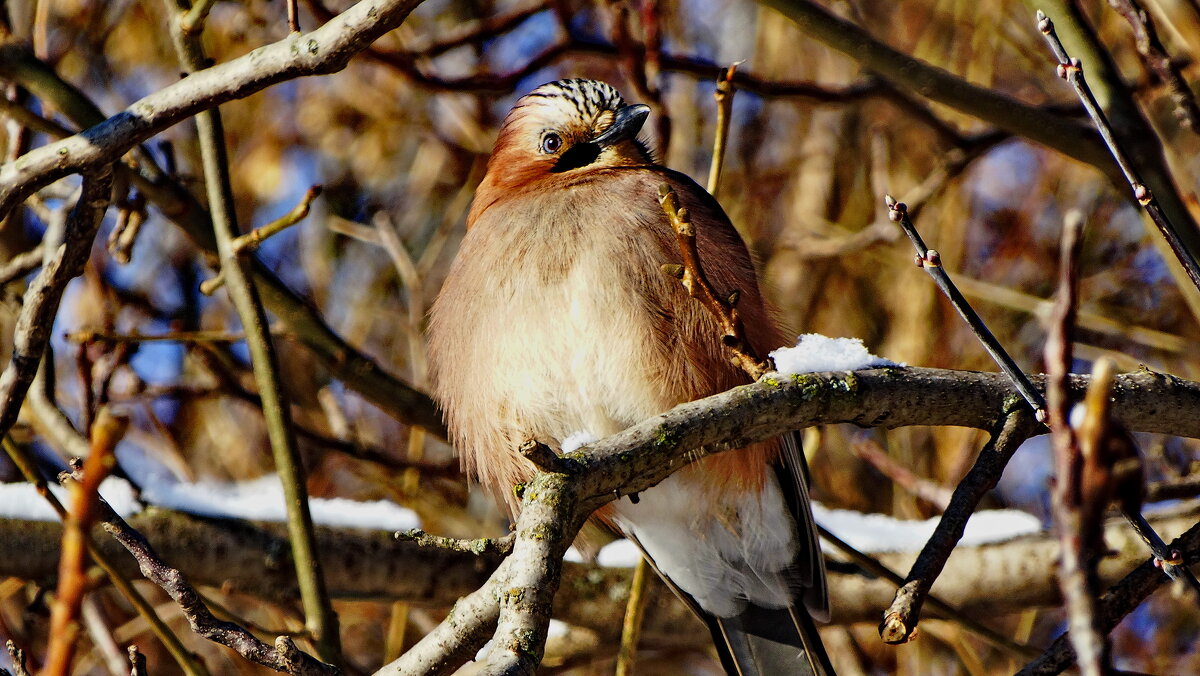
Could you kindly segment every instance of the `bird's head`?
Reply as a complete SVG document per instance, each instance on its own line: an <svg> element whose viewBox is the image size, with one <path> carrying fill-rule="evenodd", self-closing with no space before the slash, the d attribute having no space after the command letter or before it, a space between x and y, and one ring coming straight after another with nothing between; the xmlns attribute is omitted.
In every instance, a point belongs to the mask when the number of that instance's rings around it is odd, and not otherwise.
<svg viewBox="0 0 1200 676"><path fill-rule="evenodd" d="M606 83L585 79L567 79L544 84L521 98L505 118L488 165L488 172L481 190L509 191L527 187L541 180L563 177L600 168L648 164L653 160L646 146L637 136L651 109L641 104L627 105L616 90Z"/></svg>

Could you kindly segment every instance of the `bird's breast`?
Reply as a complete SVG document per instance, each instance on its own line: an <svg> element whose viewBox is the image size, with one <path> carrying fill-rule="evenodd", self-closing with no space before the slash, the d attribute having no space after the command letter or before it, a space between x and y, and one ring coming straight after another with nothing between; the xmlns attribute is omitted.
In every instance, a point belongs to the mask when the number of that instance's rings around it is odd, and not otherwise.
<svg viewBox="0 0 1200 676"><path fill-rule="evenodd" d="M658 270L665 258L661 233L653 231L627 209L591 208L577 199L541 204L537 210L510 210L494 207L468 233L431 315L429 342L437 392L466 465L493 488L521 480L529 469L515 451L525 439L534 438L554 446L576 432L605 437L682 401L662 374L667 317L652 309L669 280Z"/></svg>

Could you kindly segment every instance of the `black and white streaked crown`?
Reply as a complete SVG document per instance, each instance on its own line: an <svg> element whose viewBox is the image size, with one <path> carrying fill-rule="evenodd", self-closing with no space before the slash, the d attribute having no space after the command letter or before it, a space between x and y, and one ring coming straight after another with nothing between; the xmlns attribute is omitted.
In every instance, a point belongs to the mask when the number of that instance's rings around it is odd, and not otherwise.
<svg viewBox="0 0 1200 676"><path fill-rule="evenodd" d="M583 118L593 118L603 111L614 111L624 106L623 98L617 90L607 83L590 79L574 78L560 80L541 85L526 96L544 98L563 99L573 104Z"/></svg>

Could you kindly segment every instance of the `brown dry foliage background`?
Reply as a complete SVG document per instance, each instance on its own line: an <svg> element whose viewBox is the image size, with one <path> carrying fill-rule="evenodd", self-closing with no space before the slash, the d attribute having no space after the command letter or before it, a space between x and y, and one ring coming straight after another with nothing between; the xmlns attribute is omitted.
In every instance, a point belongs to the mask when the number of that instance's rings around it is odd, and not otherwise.
<svg viewBox="0 0 1200 676"><path fill-rule="evenodd" d="M1088 223L1082 265L1082 310L1107 321L1085 320L1080 335L1078 371L1099 354L1190 378L1200 367L1190 352L1199 326L1151 243L1152 233L1126 196L1095 169L1021 139L1005 139L943 181L929 181L960 152L910 110L878 95L840 104L740 92L719 197L756 252L772 298L793 331L860 337L877 353L914 365L994 371L994 366L913 260L910 246L885 218L884 191L903 199L925 183L937 188L916 217L918 226L1000 339L1026 370L1040 372L1046 300L1053 291L1060 223L1068 209L1082 209ZM668 0L624 3L549 2L508 34L403 65L359 57L341 74L288 82L223 108L241 226L259 226L291 208L311 183L325 184L312 216L262 247L261 258L315 306L340 335L419 388L425 385L421 326L463 232L463 219L500 120L517 95L553 78L583 76L610 81L632 102L646 99L630 74L647 63L597 49L571 49L529 70L525 64L566 33L610 45L614 16L628 16L634 44L656 16L666 52L723 65L745 58L741 71L770 82L808 81L836 88L867 80L855 63L812 40L775 11L741 0ZM247 478L273 470L259 409L234 396L217 372L252 388L242 345L143 344L113 380L114 395L135 417L131 439L186 476ZM54 335L60 405L77 416L82 402L76 345L61 338L78 329L152 333L194 329L240 330L226 296L200 297L196 285L212 273L189 240L152 208L128 265L118 265L98 244L85 276L71 285ZM1074 95L1053 73L1053 62L1025 4L993 0L860 1L830 5L897 49L1029 103L1074 109ZM12 31L35 45L58 72L110 114L179 77L162 4L151 0L61 0L50 3L44 34L34 28L32 3L8 3ZM983 433L956 428L871 431L837 427L807 433L818 501L837 507L923 519L936 509L899 489L851 452L855 443L876 443L919 475L953 487L982 445ZM462 536L496 535L506 528L494 507L456 476L363 462L309 440L304 442L312 494L394 500L419 512L428 531ZM390 418L329 377L302 347L283 336L283 373L301 425L381 450L392 458L452 463L448 447ZM663 71L650 136L664 163L704 181L710 160L715 116L712 76ZM1114 634L1119 666L1154 673L1200 672L1195 607L1162 591ZM881 645L872 626L848 627L864 673L922 674L1012 670L1013 662L971 637L942 632L898 649ZM1195 206L1200 137L1176 123L1164 95L1137 61L1127 24L1101 1L1082 3L1166 144L1178 184ZM216 3L204 34L209 53L219 63L285 37L284 4L276 0ZM481 17L501 16L536 3L483 0L427 0L401 28L376 44L381 52L415 51ZM347 655L362 670L379 665L397 609L381 603L339 602ZM1147 1L1166 42L1194 79L1200 46L1200 13L1194 2ZM1046 449L1036 442L1018 456L992 505L1013 504L1045 514ZM31 584L0 581L0 632L38 649L46 631ZM1142 438L1152 478L1175 477L1192 469L1195 448L1176 439ZM187 122L159 136L150 147L161 156L168 143L180 174L202 196L193 126ZM175 669L122 604L106 596L104 609L122 641L135 640L149 654L154 674ZM989 619L1014 636L1042 645L1061 630L1057 609ZM396 231L408 255L400 269L382 248L338 233L347 221ZM5 257L33 246L44 224L28 210L0 232ZM644 654L641 674L704 670L700 655ZM264 626L296 626L293 612L240 599L227 600ZM222 650L188 639L220 674L257 670ZM990 128L940 105L928 108L966 138ZM408 644L446 609L411 608ZM612 653L602 651L572 674L610 673ZM96 653L84 650L77 673L102 672ZM312 5L302 3L302 27L316 26ZM9 300L4 311L6 350L14 308ZM95 343L90 357L104 360L112 346ZM521 73L486 81L470 75ZM331 12L349 3L329 0Z"/></svg>

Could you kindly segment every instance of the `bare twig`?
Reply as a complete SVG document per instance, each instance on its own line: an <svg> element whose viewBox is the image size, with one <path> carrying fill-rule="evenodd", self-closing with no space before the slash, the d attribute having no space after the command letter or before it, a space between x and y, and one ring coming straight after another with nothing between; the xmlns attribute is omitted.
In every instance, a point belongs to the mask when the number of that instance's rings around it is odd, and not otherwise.
<svg viewBox="0 0 1200 676"><path fill-rule="evenodd" d="M296 206L285 215L261 227L236 237L232 243L232 248L235 254L242 255L254 250L268 238L285 230L299 223L308 215L313 201L321 194L323 187L319 185L314 185L309 188ZM200 292L209 296L224 284L224 270L222 269L218 274L200 285Z"/></svg>
<svg viewBox="0 0 1200 676"><path fill-rule="evenodd" d="M213 6L216 4L216 0L196 0L187 11L181 14L178 19L180 29L187 34L192 34L199 33L203 28L204 23Z"/></svg>
<svg viewBox="0 0 1200 676"><path fill-rule="evenodd" d="M42 245L38 244L31 249L20 253L14 256L0 266L0 288L32 272L42 265L43 251Z"/></svg>
<svg viewBox="0 0 1200 676"><path fill-rule="evenodd" d="M945 270L937 252L927 247L909 217L906 205L886 194L885 201L889 210L889 217L901 226L917 251L917 262L931 277L959 314L967 323L989 354L1005 374L1010 378L1032 410L1039 421L1044 421L1046 403L1030 382L1028 378L1003 348L978 315L962 295Z"/></svg>
<svg viewBox="0 0 1200 676"><path fill-rule="evenodd" d="M508 556L512 550L514 535L510 534L501 538L462 539L432 535L419 529L395 532L394 537L400 541L410 541L422 547L442 549L450 551L473 554L474 556L491 555Z"/></svg>
<svg viewBox="0 0 1200 676"><path fill-rule="evenodd" d="M1147 68L1165 84L1170 97L1175 105L1174 113L1181 125L1200 134L1200 108L1187 82L1177 66L1172 60L1158 36L1154 23L1149 14L1138 0L1108 0L1108 4L1129 22L1135 38L1137 50Z"/></svg>
<svg viewBox="0 0 1200 676"><path fill-rule="evenodd" d="M1098 600L1097 607L1099 630L1106 633L1112 630L1121 619L1131 612L1164 582L1168 579L1151 559L1137 567L1121 580L1109 588ZM1069 633L1064 633L1036 660L1029 663L1018 672L1018 676L1044 676L1061 673L1075 662L1076 656ZM1169 544L1171 548L1182 552L1191 559L1200 554L1200 523L1195 526Z"/></svg>
<svg viewBox="0 0 1200 676"><path fill-rule="evenodd" d="M15 671L15 676L31 676L26 665L26 657L24 651L17 647L13 640L6 640L6 648Z"/></svg>
<svg viewBox="0 0 1200 676"><path fill-rule="evenodd" d="M321 361L333 377L340 380L397 419L445 438L446 432L440 414L429 396L386 372L378 363L347 343L329 327L319 314L260 263L252 260L247 262L266 304ZM81 127L100 127L100 135L119 145L111 152L114 160L141 141L123 138L124 128L118 119L107 120L100 110L81 92L17 42L0 43L0 77L17 82L43 100L52 102ZM160 169L148 153L134 149L139 160L136 172L119 163L115 165L119 173L128 175L141 194L181 228L206 252L216 252L216 243L208 211L187 187L178 181L172 168ZM331 18L332 25L313 33L324 36L317 44L330 48L317 63L330 68L348 46L342 41L350 35L368 31L367 40L377 27L369 16L371 8L363 6ZM185 89L165 98L151 98L159 105L184 106L192 95ZM254 65L242 60L240 67L229 71L227 64L210 69L247 78ZM387 7L380 11L383 21L398 24L404 18L391 13L408 9ZM203 77L193 76L207 83L204 87L225 87L230 83L222 78L209 79L209 69ZM174 108L174 120L160 121L164 128L187 116ZM275 52L276 58L288 60L287 49ZM329 32L337 26L348 27L347 34ZM70 136L71 132L60 129L49 134ZM258 82L258 90L267 85Z"/></svg>
<svg viewBox="0 0 1200 676"><path fill-rule="evenodd" d="M181 331L163 334L142 334L138 332L126 333L115 333L91 329L82 329L68 332L63 336L69 342L78 344L97 343L139 343L162 342L197 343L233 343L245 341L244 333L223 331Z"/></svg>
<svg viewBox="0 0 1200 676"><path fill-rule="evenodd" d="M624 617L620 645L615 669L616 676L634 676L637 648L646 607L646 587L650 565L644 556L638 560L635 566Z"/></svg>
<svg viewBox="0 0 1200 676"><path fill-rule="evenodd" d="M1096 590L1095 557L1098 553L1101 528L1099 518L1084 511L1083 458L1080 448L1080 436L1070 423L1071 400L1067 388L1067 378L1072 361L1072 338L1078 294L1078 260L1083 222L1080 213L1074 210L1066 218L1063 230L1060 257L1058 290L1046 345L1048 409L1055 463L1055 482L1052 494L1052 505L1060 546L1059 580L1074 648L1081 657L1080 668L1085 676L1102 676L1111 668L1107 641L1097 625L1094 594ZM1089 390L1089 398L1107 399L1107 383L1099 383L1105 393L1097 397ZM1103 429L1094 429L1091 436L1098 437L1104 433ZM1093 389L1098 385L1094 378Z"/></svg>
<svg viewBox="0 0 1200 676"><path fill-rule="evenodd" d="M1085 78L1081 62L1069 56L1054 30L1053 22L1040 10L1036 14L1038 28L1044 35L1059 62L1057 74L1072 85L1081 101L1130 186L1138 203L1142 205L1162 234L1194 285L1200 290L1200 265L1185 244L1175 226L1167 217L1154 195L1141 178L1140 173L1129 160L1117 141L1112 128L1090 89Z"/></svg>
<svg viewBox="0 0 1200 676"><path fill-rule="evenodd" d="M946 487L928 479L918 476L909 469L896 461L890 456L871 439L861 438L851 444L850 449L856 456L865 461L889 479L909 493L935 506L942 511L946 510L953 492Z"/></svg>
<svg viewBox="0 0 1200 676"><path fill-rule="evenodd" d="M230 298L237 311L245 333L276 468L283 486L292 551L307 628L314 640L318 654L329 663L339 664L341 660L339 623L327 594L315 545L314 527L308 501L305 471L292 427L290 409L279 382L279 362L266 326L265 311L256 287L236 248L237 221L221 116L215 107L197 112L196 121L207 194L220 261ZM181 66L193 76L208 66L198 35L183 31L176 22L172 35ZM184 11L178 0L164 0L178 19ZM307 203L316 196L314 188L309 190L310 197L297 212L307 212Z"/></svg>
<svg viewBox="0 0 1200 676"><path fill-rule="evenodd" d="M361 0L319 28L307 34L292 34L280 41L257 49L252 53L226 63L199 71L134 103L126 110L82 133L35 149L13 162L0 166L0 216L6 214L15 204L34 191L68 174L89 171L118 160L125 152L159 132L199 112L237 98L243 98L281 81L308 75L331 73L343 69L352 56L366 48L371 42L401 24L420 0Z"/></svg>
<svg viewBox="0 0 1200 676"><path fill-rule="evenodd" d="M1036 656L1037 651L1031 647L1008 638L982 624L966 613L952 606L930 592L924 600L937 616L959 624L994 645L1015 654L1028 658ZM868 572L885 579L898 587L905 584L904 579L877 559L859 551L823 527L817 525L820 536L846 555L850 560Z"/></svg>
<svg viewBox="0 0 1200 676"><path fill-rule="evenodd" d="M87 541L88 551L92 558L105 572L113 584L147 622L153 631L187 676L207 676L208 672L200 662L188 652L177 637L158 615L154 608L127 579L118 572L114 564L88 536ZM60 518L65 521L68 517L66 510L54 494L50 492L47 483L40 473L31 454L12 440L11 436L5 436L2 441L5 451L27 481L32 484Z"/></svg>
<svg viewBox="0 0 1200 676"><path fill-rule="evenodd" d="M298 14L297 0L287 0L288 26L290 32L297 33L301 30L299 25Z"/></svg>
<svg viewBox="0 0 1200 676"><path fill-rule="evenodd" d="M1184 478L1153 483L1149 484L1146 488L1145 501L1153 503L1167 500L1186 499L1200 496L1200 477L1192 476Z"/></svg>
<svg viewBox="0 0 1200 676"><path fill-rule="evenodd" d="M887 643L897 644L909 641L919 622L921 609L933 584L962 535L967 521L986 492L995 486L1005 466L1017 449L1034 431L1034 424L1029 415L1022 410L1008 412L997 427L969 472L955 489L950 502L937 526L914 563L903 585L898 590L879 627L880 636Z"/></svg>
<svg viewBox="0 0 1200 676"><path fill-rule="evenodd" d="M717 109L717 114L714 147L707 185L708 192L716 198L719 184L728 137L733 100L736 89L733 82L733 78L741 61L721 71L716 80L716 88L714 93Z"/></svg>
<svg viewBox="0 0 1200 676"><path fill-rule="evenodd" d="M701 302L718 323L722 334L720 339L733 355L735 363L755 379L775 369L769 358L759 358L746 339L742 322L736 307L740 290L730 290L728 298L720 298L705 274L698 250L696 234L687 209L681 207L677 197L669 185L663 184L659 190L660 202L671 223L680 249L683 265L664 268L665 272L679 278L690 295Z"/></svg>
<svg viewBox="0 0 1200 676"><path fill-rule="evenodd" d="M190 585L182 572L163 561L143 535L131 527L105 503L100 502L97 517L106 531L133 555L145 577L163 589L180 607L193 630L200 636L233 649L248 660L279 671L300 676L326 676L340 673L335 667L321 662L297 650L287 637L279 637L274 648L260 641L244 628L214 617L196 591Z"/></svg>
<svg viewBox="0 0 1200 676"><path fill-rule="evenodd" d="M138 649L136 645L130 645L128 648L128 655L130 666L130 676L148 676L146 661L146 657Z"/></svg>

